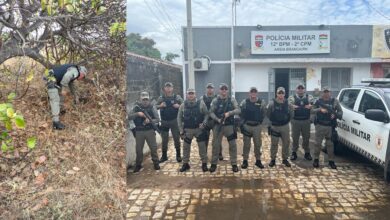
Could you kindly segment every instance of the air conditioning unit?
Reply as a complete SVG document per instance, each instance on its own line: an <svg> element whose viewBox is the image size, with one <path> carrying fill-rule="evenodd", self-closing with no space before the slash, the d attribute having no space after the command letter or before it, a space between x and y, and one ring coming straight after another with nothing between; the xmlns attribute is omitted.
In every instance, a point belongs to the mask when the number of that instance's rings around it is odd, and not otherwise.
<svg viewBox="0 0 390 220"><path fill-rule="evenodd" d="M208 71L209 66L209 62L207 58L196 58L196 60L195 58L193 62L194 70L195 71Z"/></svg>

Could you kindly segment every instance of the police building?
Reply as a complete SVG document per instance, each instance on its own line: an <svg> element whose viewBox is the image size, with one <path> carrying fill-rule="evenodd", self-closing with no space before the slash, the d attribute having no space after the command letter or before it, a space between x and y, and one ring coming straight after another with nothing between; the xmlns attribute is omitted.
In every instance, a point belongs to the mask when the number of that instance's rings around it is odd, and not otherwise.
<svg viewBox="0 0 390 220"><path fill-rule="evenodd" d="M208 82L212 82L217 87L219 83L224 82L230 85L230 93L240 101L245 98L251 85L257 87L259 91L259 95L267 101L274 97L276 88L281 86L293 94L298 83L302 83L306 86L306 90L311 94L315 88L327 86L331 89L334 97L343 88L361 84L360 79L370 77L390 77L390 26L362 25L344 25L292 26L258 26L210 27L193 27L193 37L194 59L190 65L194 65L195 75L195 87L198 96L202 95ZM186 40L187 30L183 27L184 62L183 69L184 92L188 85L188 64Z"/></svg>

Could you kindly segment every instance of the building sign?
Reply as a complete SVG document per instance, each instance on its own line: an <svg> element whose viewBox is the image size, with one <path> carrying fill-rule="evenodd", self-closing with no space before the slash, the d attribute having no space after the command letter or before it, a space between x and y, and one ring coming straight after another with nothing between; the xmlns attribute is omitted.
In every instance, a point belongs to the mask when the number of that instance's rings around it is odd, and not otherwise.
<svg viewBox="0 0 390 220"><path fill-rule="evenodd" d="M386 26L373 26L373 30L372 53L372 57L377 58L390 58L390 26L388 25Z"/></svg>
<svg viewBox="0 0 390 220"><path fill-rule="evenodd" d="M251 31L251 48L252 54L313 54L330 53L330 30L324 30L322 31Z"/></svg>

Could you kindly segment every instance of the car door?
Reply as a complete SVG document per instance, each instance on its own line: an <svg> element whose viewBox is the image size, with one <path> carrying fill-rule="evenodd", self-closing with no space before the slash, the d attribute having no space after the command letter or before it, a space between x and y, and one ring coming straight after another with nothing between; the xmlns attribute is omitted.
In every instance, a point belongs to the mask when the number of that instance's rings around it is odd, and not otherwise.
<svg viewBox="0 0 390 220"><path fill-rule="evenodd" d="M388 141L389 131L390 124L382 122L375 121L365 118L364 113L369 109L380 109L387 113L389 112L385 104L384 100L376 91L365 89L363 93L359 104L355 106L359 114L354 115L352 121L353 125L350 131L352 135L356 137L359 142L357 145L360 149L364 150L363 154L368 153L368 157L379 163L383 163L385 161L386 151Z"/></svg>
<svg viewBox="0 0 390 220"><path fill-rule="evenodd" d="M354 110L361 97L361 93L362 89L356 88L352 88L350 89L345 89L341 91L339 96L338 97L341 107L343 111L343 116L341 120L338 120L338 124L337 131L339 135L339 137L343 139L342 142L346 142L345 144L349 146L359 144L360 140L356 138L356 136L351 134L350 129L353 125L353 120L356 114L360 114L358 112Z"/></svg>

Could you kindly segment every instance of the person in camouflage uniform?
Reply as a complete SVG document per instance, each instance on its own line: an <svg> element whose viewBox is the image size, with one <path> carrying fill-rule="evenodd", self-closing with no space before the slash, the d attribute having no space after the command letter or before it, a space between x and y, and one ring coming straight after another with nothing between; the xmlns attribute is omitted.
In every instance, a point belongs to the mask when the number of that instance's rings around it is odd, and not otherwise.
<svg viewBox="0 0 390 220"><path fill-rule="evenodd" d="M207 161L208 161L206 148L207 132L205 129L208 119L208 110L205 103L201 100L196 100L195 90L190 87L187 91L187 97L183 104L180 106L177 119L181 137L184 141L183 146L183 164L179 172L183 172L190 169L189 160L190 160L191 144L193 138L195 137L198 143L199 155L201 159L202 163L202 168L203 172L208 171L207 165Z"/></svg>
<svg viewBox="0 0 390 220"><path fill-rule="evenodd" d="M169 131L170 129L172 134L176 151L176 158L177 162L182 162L181 153L180 134L177 121L178 110L180 106L183 102L181 96L173 93L173 84L170 82L166 82L164 86L164 94L157 99L156 107L160 110L161 122L161 128L160 126L162 141L162 156L160 160L160 164L168 160L167 151L168 151Z"/></svg>
<svg viewBox="0 0 390 220"><path fill-rule="evenodd" d="M241 111L241 116L242 123L241 128L241 132L243 135L243 140L244 144L243 149L243 162L241 166L242 169L247 169L248 165L249 154L251 146L251 140L253 137L254 147L254 152L256 160L255 165L260 168L265 168L261 162L261 148L262 144L261 133L261 125L265 116L266 110L266 105L265 101L258 98L257 93L258 91L256 87L251 87L249 93L249 98L243 100L240 105Z"/></svg>

